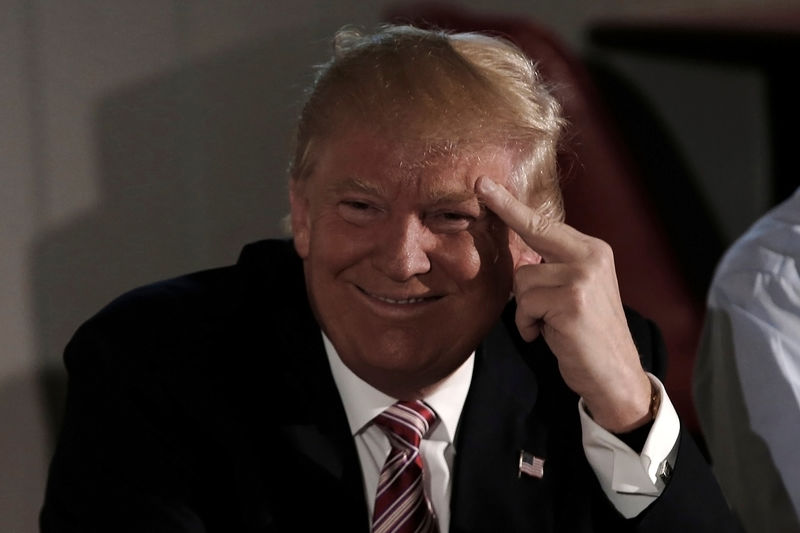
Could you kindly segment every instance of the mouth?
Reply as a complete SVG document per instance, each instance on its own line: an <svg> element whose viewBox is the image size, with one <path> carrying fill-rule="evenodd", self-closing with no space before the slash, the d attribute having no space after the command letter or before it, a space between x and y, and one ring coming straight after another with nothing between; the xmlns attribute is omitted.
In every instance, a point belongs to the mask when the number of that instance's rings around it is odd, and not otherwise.
<svg viewBox="0 0 800 533"><path fill-rule="evenodd" d="M361 287L357 287L359 291L370 298L392 305L410 305L428 303L441 299L443 296L436 295L422 296L424 295L412 296L404 296L406 297L383 295L371 292Z"/></svg>

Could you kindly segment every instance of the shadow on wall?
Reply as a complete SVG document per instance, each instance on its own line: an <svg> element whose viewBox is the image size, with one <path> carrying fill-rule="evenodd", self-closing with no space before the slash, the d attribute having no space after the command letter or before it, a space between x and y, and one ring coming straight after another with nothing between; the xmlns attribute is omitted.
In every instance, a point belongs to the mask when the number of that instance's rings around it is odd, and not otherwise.
<svg viewBox="0 0 800 533"><path fill-rule="evenodd" d="M96 110L96 130L100 178L100 201L94 209L74 221L42 236L32 252L37 347L51 428L59 427L66 382L61 356L66 343L78 325L114 297L135 286L192 271L234 262L242 245L255 239L281 235L280 219L289 211L285 184L291 132L311 64L317 59L312 48L296 44L316 42L306 34L277 37L119 89L99 100ZM286 54L286 46L293 46L293 54Z"/></svg>
<svg viewBox="0 0 800 533"><path fill-rule="evenodd" d="M46 429L41 417L37 383L38 376L33 372L26 372L0 380L0 418L3 422L3 429L0 433L0 512L0 530L10 532L34 531L39 502L43 494L43 489Z"/></svg>

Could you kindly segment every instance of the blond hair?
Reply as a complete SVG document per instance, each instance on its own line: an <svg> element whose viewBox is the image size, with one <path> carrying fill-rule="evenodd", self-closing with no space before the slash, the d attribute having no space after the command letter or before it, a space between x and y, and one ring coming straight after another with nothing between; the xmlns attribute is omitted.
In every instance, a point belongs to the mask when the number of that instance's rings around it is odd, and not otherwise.
<svg viewBox="0 0 800 533"><path fill-rule="evenodd" d="M478 146L492 145L511 150L515 155L516 173L510 178L518 197L551 219L563 219L563 206L557 171L557 148L564 122L558 103L548 90L531 60L515 46L505 40L476 33L450 33L407 26L387 25L370 34L351 29L340 30L333 40L333 57L319 68L298 121L294 157L290 167L291 180L304 180L313 172L317 145L353 126L372 128L381 135L403 143L424 143L430 150L458 154Z"/></svg>

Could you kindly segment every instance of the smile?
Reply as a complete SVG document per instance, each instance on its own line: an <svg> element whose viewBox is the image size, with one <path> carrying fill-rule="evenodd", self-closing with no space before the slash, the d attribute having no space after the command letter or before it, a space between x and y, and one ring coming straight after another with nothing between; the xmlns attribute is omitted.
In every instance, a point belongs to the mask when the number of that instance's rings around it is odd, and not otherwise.
<svg viewBox="0 0 800 533"><path fill-rule="evenodd" d="M422 302L426 300L426 298L415 298L405 299L399 300L381 296L375 295L369 295L375 298L382 301L393 304L409 304Z"/></svg>
<svg viewBox="0 0 800 533"><path fill-rule="evenodd" d="M359 290L364 294L369 297L382 302L394 305L409 305L430 302L440 299L440 296L432 296L426 297L422 296L405 298L395 298L381 295L370 292L360 287Z"/></svg>

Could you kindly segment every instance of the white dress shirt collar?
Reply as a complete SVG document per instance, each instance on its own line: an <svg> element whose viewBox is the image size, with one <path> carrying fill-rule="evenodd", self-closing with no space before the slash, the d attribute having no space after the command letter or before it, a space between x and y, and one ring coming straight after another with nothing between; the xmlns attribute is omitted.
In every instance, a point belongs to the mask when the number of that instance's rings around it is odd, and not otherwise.
<svg viewBox="0 0 800 533"><path fill-rule="evenodd" d="M323 333L324 344L332 373L345 409L352 434L355 435L364 430L371 420L397 400L376 389L352 372L341 360L329 338ZM454 441L458 423L471 381L475 355L473 351L464 363L428 395L424 399L436 412L440 421L430 438L450 442Z"/></svg>

